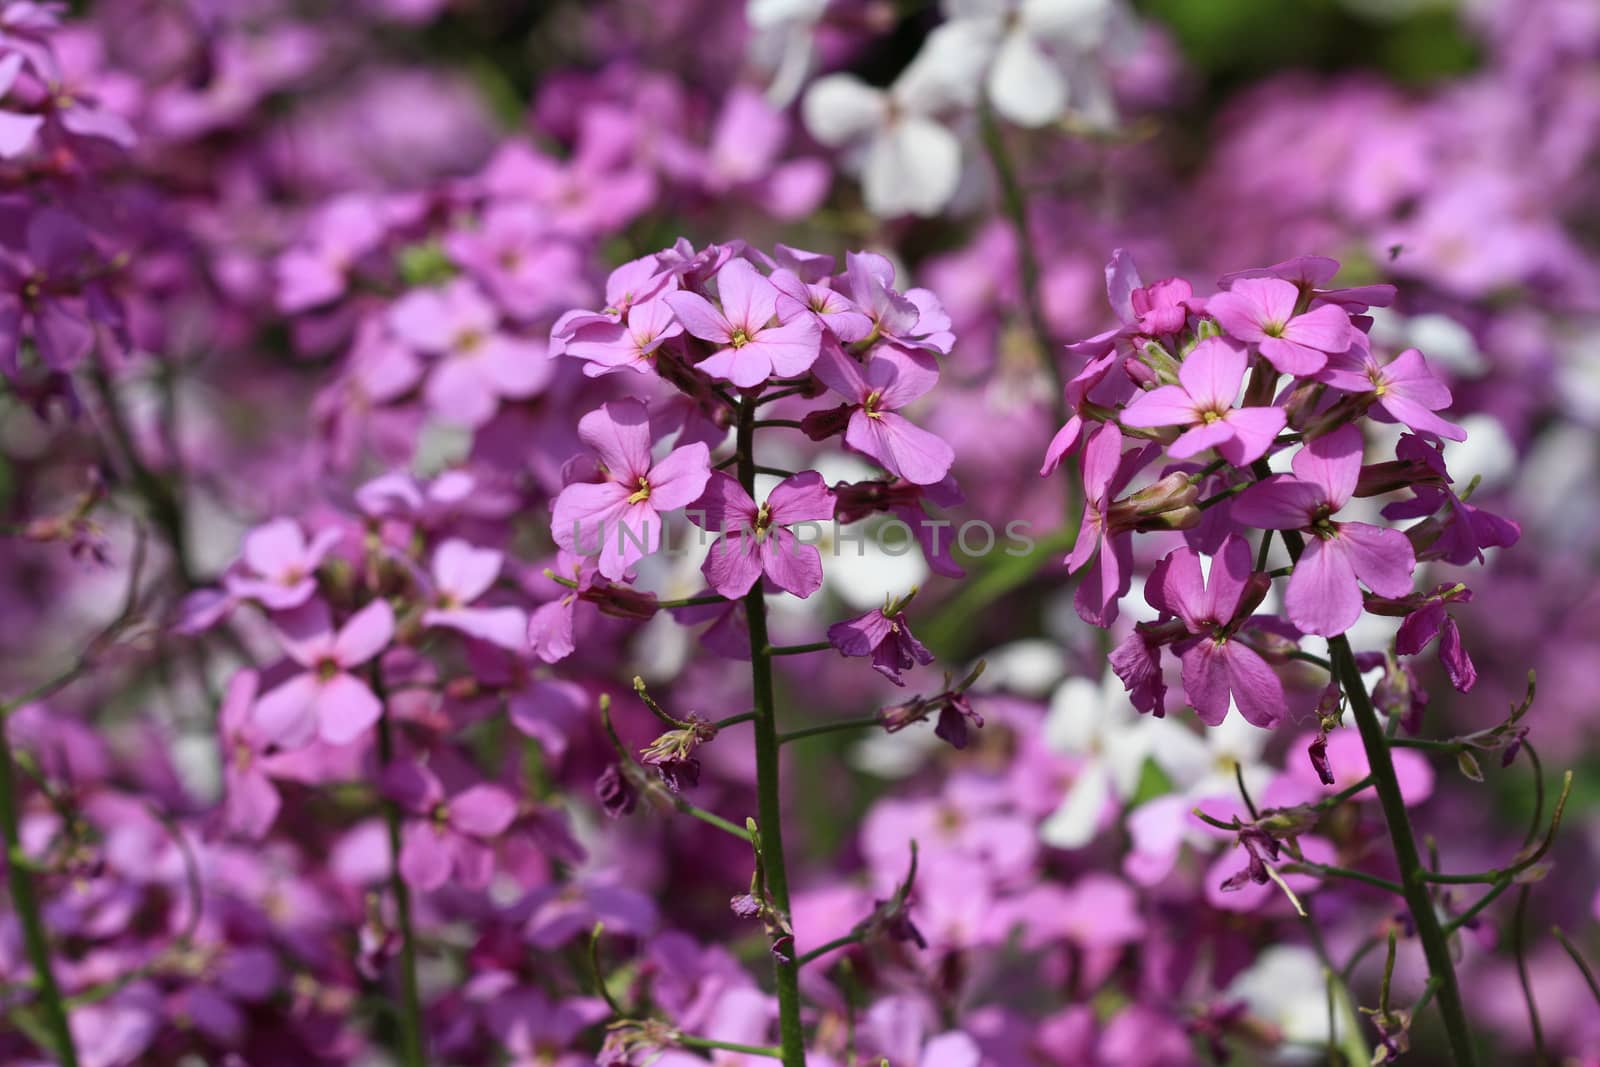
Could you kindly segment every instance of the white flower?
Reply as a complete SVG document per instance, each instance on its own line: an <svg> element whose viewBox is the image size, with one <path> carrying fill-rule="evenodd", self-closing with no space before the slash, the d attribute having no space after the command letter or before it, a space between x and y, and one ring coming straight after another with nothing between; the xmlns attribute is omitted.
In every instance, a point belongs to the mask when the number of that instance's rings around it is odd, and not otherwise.
<svg viewBox="0 0 1600 1067"><path fill-rule="evenodd" d="M750 47L754 62L772 75L766 95L769 102L779 108L785 108L795 98L812 67L815 52L814 37L816 27L830 0L747 0L746 17L752 36Z"/></svg>
<svg viewBox="0 0 1600 1067"><path fill-rule="evenodd" d="M1110 126L1114 119L1110 93L1096 55L1110 42L1119 12L1113 0L946 0L947 27L973 52L990 56L984 88L996 111L1011 122L1028 127L1042 126L1059 119L1070 110L1096 125Z"/></svg>
<svg viewBox="0 0 1600 1067"><path fill-rule="evenodd" d="M814 82L802 101L802 115L809 132L824 145L854 149L847 162L860 174L866 208L878 216L891 217L909 213L927 216L938 213L955 193L961 174L960 140L937 116L949 110L970 108L986 57L971 48L968 36L949 23L931 33L919 54L887 90L876 88L849 74L831 74Z"/></svg>
<svg viewBox="0 0 1600 1067"><path fill-rule="evenodd" d="M1080 848L1093 840L1108 800L1126 801L1136 793L1146 758L1151 755L1154 719L1140 716L1130 703L1119 680L1109 673L1099 685L1085 678L1069 678L1054 690L1043 730L1044 739L1052 750L1081 757L1078 773L1057 811L1048 817L1039 828L1042 839L1051 846L1064 849Z"/></svg>

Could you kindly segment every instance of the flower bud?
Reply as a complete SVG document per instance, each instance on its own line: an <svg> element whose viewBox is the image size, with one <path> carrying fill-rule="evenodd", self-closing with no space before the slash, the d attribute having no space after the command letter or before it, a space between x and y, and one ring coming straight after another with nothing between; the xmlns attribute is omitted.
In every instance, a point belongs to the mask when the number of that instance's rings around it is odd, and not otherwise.
<svg viewBox="0 0 1600 1067"><path fill-rule="evenodd" d="M1183 472L1175 472L1113 504L1108 510L1107 527L1114 532L1130 530L1148 531L1189 529L1199 524L1203 515L1195 505L1199 497L1199 490Z"/></svg>
<svg viewBox="0 0 1600 1067"><path fill-rule="evenodd" d="M1179 380L1179 364L1177 359L1162 345L1154 341L1146 341L1141 350L1141 358L1155 376L1159 384L1177 384Z"/></svg>

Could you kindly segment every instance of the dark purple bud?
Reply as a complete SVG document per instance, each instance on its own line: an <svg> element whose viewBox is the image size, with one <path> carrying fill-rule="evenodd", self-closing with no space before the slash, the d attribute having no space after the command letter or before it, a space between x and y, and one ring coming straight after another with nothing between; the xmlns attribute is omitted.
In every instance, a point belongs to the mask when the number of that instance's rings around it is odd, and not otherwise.
<svg viewBox="0 0 1600 1067"><path fill-rule="evenodd" d="M618 765L612 764L606 767L597 780L595 787L596 795L606 815L612 818L620 818L634 812L638 798L637 791Z"/></svg>
<svg viewBox="0 0 1600 1067"><path fill-rule="evenodd" d="M811 412L801 419L801 429L811 440L819 442L843 434L855 409L852 405L842 404L835 408Z"/></svg>
<svg viewBox="0 0 1600 1067"><path fill-rule="evenodd" d="M1328 740L1326 734L1319 734L1308 747L1308 753L1312 767L1323 785L1330 786L1335 785L1335 779L1327 755Z"/></svg>

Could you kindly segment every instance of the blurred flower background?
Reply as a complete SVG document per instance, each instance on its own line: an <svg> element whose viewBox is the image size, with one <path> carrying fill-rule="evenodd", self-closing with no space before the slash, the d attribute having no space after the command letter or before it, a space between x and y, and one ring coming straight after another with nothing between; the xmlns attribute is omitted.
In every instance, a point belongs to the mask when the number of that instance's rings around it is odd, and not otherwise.
<svg viewBox="0 0 1600 1067"><path fill-rule="evenodd" d="M0 0L0 700L10 876L0 926L0 1062L99 1065L761 1063L779 1035L771 955L797 958L811 1064L917 1067L1454 1062L1436 1016L1416 927L1398 898L1328 867L1393 878L1382 814L1371 803L1334 808L1299 838L1301 869L1239 883L1267 846L1225 827L1251 807L1315 805L1368 775L1367 757L1312 664L1281 658L1282 718L1200 719L1177 691L1141 714L1108 659L1146 621L1150 568L1182 538L1135 543L1123 610L1090 625L1068 566L1085 500L1077 456L1041 478L1057 429L1104 397L1069 385L1108 329L1139 336L1161 278L1184 277L1206 298L1225 276L1319 255L1340 263L1302 289L1337 290L1379 351L1420 350L1452 399L1443 454L1462 510L1517 525L1417 565L1438 601L1439 654L1384 660L1402 620L1367 614L1350 630L1378 704L1424 743L1394 750L1399 783L1431 868L1496 876L1435 891L1482 1062L1600 1064L1600 1003L1582 964L1600 953L1600 5L1593 0L426 0ZM706 548L585 557L558 503L680 508L709 486L750 531L836 516L868 532L822 538L820 571L702 569ZM788 908L766 900L744 820L758 809L745 592L770 586L774 678L782 752ZM716 395L778 380L756 493L732 483L735 425ZM740 369L690 374L672 354L693 343ZM1119 296L1115 255L1155 285ZM1397 413L1368 442L1386 458L1401 442ZM819 336L869 361L816 364ZM1339 518L1382 521L1365 491ZM727 266L740 241L762 269Z"/></svg>

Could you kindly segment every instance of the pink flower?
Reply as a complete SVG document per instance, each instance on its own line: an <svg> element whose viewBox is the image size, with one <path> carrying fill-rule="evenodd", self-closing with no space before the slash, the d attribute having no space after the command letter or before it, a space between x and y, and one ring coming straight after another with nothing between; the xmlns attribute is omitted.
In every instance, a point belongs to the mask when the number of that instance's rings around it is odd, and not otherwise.
<svg viewBox="0 0 1600 1067"><path fill-rule="evenodd" d="M1107 626L1117 618L1117 603L1130 589L1132 566L1131 527L1121 528L1114 523L1111 508L1116 497L1153 456L1158 445L1123 453L1121 428L1106 422L1087 440L1081 462L1085 496L1085 506L1075 546L1066 561L1070 572L1076 573L1094 561L1080 579L1074 600L1079 616L1094 625Z"/></svg>
<svg viewBox="0 0 1600 1067"><path fill-rule="evenodd" d="M1388 307L1396 294L1395 287L1387 283L1333 290L1322 288L1337 274L1340 265L1338 261L1323 256L1301 256L1263 268L1255 268L1228 274L1219 279L1219 288L1232 289L1238 280L1250 278L1279 278L1295 284L1302 292L1313 297L1313 306L1324 303L1337 305L1352 313L1364 312L1371 307Z"/></svg>
<svg viewBox="0 0 1600 1067"><path fill-rule="evenodd" d="M447 798L440 779L426 767L410 761L391 764L383 773L383 792L415 817L407 819L402 829L399 869L406 881L419 890L430 891L444 886L453 875L465 888L480 889L487 885L494 873L493 841L505 832L517 816L517 801L505 790L489 783L473 785Z"/></svg>
<svg viewBox="0 0 1600 1067"><path fill-rule="evenodd" d="M336 746L351 743L382 715L382 704L367 684L352 673L353 669L373 659L389 644L394 632L394 615L387 601L375 600L353 616L335 633L327 604L316 598L290 612L274 616L273 627L290 658L306 669L263 696L256 705L255 720L265 737L287 748L302 746L316 736Z"/></svg>
<svg viewBox="0 0 1600 1067"><path fill-rule="evenodd" d="M1286 423L1284 410L1276 407L1234 407L1249 358L1241 348L1218 336L1201 341L1179 366L1180 385L1165 385L1137 396L1123 411L1119 420L1127 427L1151 428L1175 425L1189 427L1167 450L1174 459L1188 459L1212 447L1231 464L1244 467L1264 455Z"/></svg>
<svg viewBox="0 0 1600 1067"><path fill-rule="evenodd" d="M897 411L934 388L939 376L931 357L921 356L893 347L880 348L864 367L839 347L829 344L815 364L813 372L851 407L845 431L845 443L905 480L918 485L930 485L944 480L955 458L950 444L899 415Z"/></svg>
<svg viewBox="0 0 1600 1067"><path fill-rule="evenodd" d="M648 411L641 401L627 399L610 402L582 417L578 436L598 455L606 480L595 483L575 483L564 488L553 505L552 535L559 546L577 554L599 555L599 572L608 579L619 580L631 565L659 548L662 535L662 513L689 505L701 495L710 477L709 449L699 441L674 450L657 463L652 460Z"/></svg>
<svg viewBox="0 0 1600 1067"><path fill-rule="evenodd" d="M335 300L347 291L349 276L359 262L382 244L386 235L383 205L371 196L351 193L334 199L318 211L312 222L307 240L285 251L275 264L277 283L277 303L280 310L292 314L306 311Z"/></svg>
<svg viewBox="0 0 1600 1067"><path fill-rule="evenodd" d="M1472 593L1461 585L1442 587L1404 618L1395 636L1395 650L1398 655L1419 655L1435 637L1439 638L1439 658L1453 687L1462 692L1470 691L1477 679L1477 671L1462 642L1458 627L1446 608L1447 603L1471 601Z"/></svg>
<svg viewBox="0 0 1600 1067"><path fill-rule="evenodd" d="M1316 379L1351 394L1371 396L1373 405L1390 421L1398 422L1417 432L1432 433L1449 440L1464 441L1468 435L1461 427L1442 418L1435 413L1450 407L1452 397L1448 387L1434 376L1422 354L1416 349L1407 349L1387 365L1379 366L1363 336L1348 352L1332 359Z"/></svg>
<svg viewBox="0 0 1600 1067"><path fill-rule="evenodd" d="M515 607L473 608L469 606L491 588L501 569L503 555L495 550L477 548L460 539L450 539L440 544L433 554L432 571L435 606L424 612L421 622L426 626L446 627L512 651L520 651L526 644L527 620L523 611Z"/></svg>
<svg viewBox="0 0 1600 1067"><path fill-rule="evenodd" d="M341 541L341 531L329 528L318 531L308 543L299 524L290 518L277 518L255 528L245 537L241 560L247 572L232 571L223 578L227 592L236 599L253 599L269 610L278 611L298 607L310 599L316 589L315 572L327 555Z"/></svg>
<svg viewBox="0 0 1600 1067"><path fill-rule="evenodd" d="M704 495L690 508L690 519L702 528L723 534L712 546L702 568L711 587L729 599L743 597L764 574L779 588L804 599L821 587L823 576L820 554L813 544L801 542L788 527L797 523L819 523L833 518L836 500L816 471L808 471L788 477L774 488L759 508L736 480L723 472L712 472Z"/></svg>
<svg viewBox="0 0 1600 1067"><path fill-rule="evenodd" d="M563 345L562 354L585 360L584 373L595 378L611 371L624 368L647 374L654 373L653 363L655 351L666 341L683 333L683 327L674 317L672 309L664 299L653 299L633 306L626 314L625 323L599 317L575 327Z"/></svg>
<svg viewBox="0 0 1600 1067"><path fill-rule="evenodd" d="M886 613L885 609L874 609L854 618L833 624L827 630L828 641L843 655L849 657L871 656L873 668L897 685L903 685L902 672L932 662L934 657L911 633L904 614L898 611Z"/></svg>
<svg viewBox="0 0 1600 1067"><path fill-rule="evenodd" d="M270 743L252 716L260 678L254 670L240 670L230 679L221 704L219 718L224 774L223 821L229 831L250 839L261 839L276 819L281 803L279 792L262 768L262 759Z"/></svg>
<svg viewBox="0 0 1600 1067"><path fill-rule="evenodd" d="M1294 314L1301 292L1295 284L1278 278L1243 278L1234 282L1231 288L1208 299L1207 310L1231 336L1256 345L1259 351L1279 372L1297 376L1314 374L1326 364L1328 355L1348 350L1354 332L1346 312L1333 304L1323 305L1300 314Z"/></svg>
<svg viewBox="0 0 1600 1067"><path fill-rule="evenodd" d="M441 418L470 427L480 427L494 415L502 398L521 399L537 394L551 375L551 362L543 344L500 332L499 313L471 281L458 279L443 287L410 291L390 309L388 323L395 336L419 352L438 357L423 388L428 408Z"/></svg>
<svg viewBox="0 0 1600 1067"><path fill-rule="evenodd" d="M845 278L854 304L866 314L879 336L901 347L947 354L954 343L950 319L932 292L925 289L912 289L902 294L893 289L895 273L893 265L886 257L873 253L848 253Z"/></svg>
<svg viewBox="0 0 1600 1067"><path fill-rule="evenodd" d="M1276 725L1286 709L1281 681L1260 655L1237 639L1235 630L1252 572L1250 546L1244 538L1230 534L1213 560L1208 580L1202 577L1198 552L1186 546L1168 555L1158 570L1159 586L1154 579L1146 594L1154 606L1179 617L1193 636L1173 646L1181 658L1183 686L1192 706L1209 726L1221 725L1233 701L1247 721L1264 728Z"/></svg>
<svg viewBox="0 0 1600 1067"><path fill-rule="evenodd" d="M850 343L863 340L872 333L873 320L843 294L821 282L807 282L792 270L781 268L771 274L770 281L780 293L777 305L781 317L790 318L802 311L810 313L818 323L841 342Z"/></svg>
<svg viewBox="0 0 1600 1067"><path fill-rule="evenodd" d="M1057 432L1048 446L1040 472L1041 478L1054 472L1062 460L1075 451L1083 439L1087 423L1082 414L1091 392L1099 393L1093 400L1107 407L1113 407L1135 392L1133 382L1125 372L1112 375L1123 366L1116 352L1108 351L1089 361L1064 387L1065 408L1071 413L1067 421Z"/></svg>
<svg viewBox="0 0 1600 1067"><path fill-rule="evenodd" d="M1245 491L1231 506L1233 520L1262 529L1302 530L1311 535L1289 581L1285 602L1290 620L1304 632L1327 636L1340 635L1355 623L1362 611L1361 582L1380 596L1397 597L1411 593L1415 560L1411 544L1403 533L1358 522L1335 522L1330 518L1352 497L1360 472L1363 445L1360 431L1349 425L1305 444L1292 460L1293 475L1275 475Z"/></svg>
<svg viewBox="0 0 1600 1067"><path fill-rule="evenodd" d="M752 388L772 377L789 378L805 374L817 358L822 329L811 315L797 315L786 322L773 324L779 291L745 259L735 258L728 261L716 274L720 309L698 293L679 291L667 294L664 298L689 332L698 338L725 346L698 364L698 368L714 378L725 380L741 388Z"/></svg>

